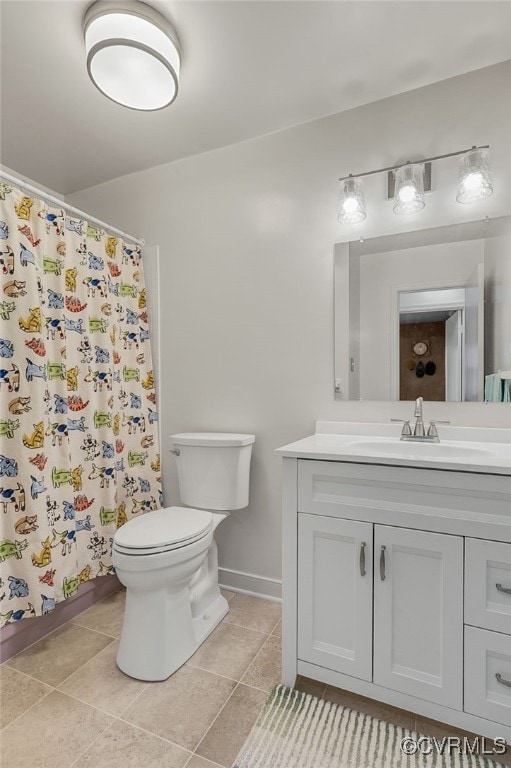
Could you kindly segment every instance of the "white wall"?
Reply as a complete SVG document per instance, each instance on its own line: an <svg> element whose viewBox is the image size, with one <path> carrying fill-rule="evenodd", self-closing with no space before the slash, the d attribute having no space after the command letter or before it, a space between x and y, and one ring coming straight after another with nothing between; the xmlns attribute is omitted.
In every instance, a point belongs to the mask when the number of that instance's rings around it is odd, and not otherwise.
<svg viewBox="0 0 511 768"><path fill-rule="evenodd" d="M335 402L333 392L333 255L335 242L448 223L511 213L510 98L511 62L502 64L265 137L138 173L73 195L73 203L160 247L162 420L163 466L166 504L179 501L173 459L165 450L166 437L174 431L197 430L247 431L256 433L249 509L234 514L217 529L222 567L260 575L271 581L253 581L223 573L222 580L277 594L280 571L280 460L273 455L274 448L313 432L315 419L383 420L410 414L409 404ZM368 217L363 224L349 228L336 223L338 176L469 147L476 143L491 143L496 194L475 208L455 204L456 163L445 161L435 165L434 189L423 212L409 217L394 216L391 204L383 199L385 179L375 175L367 183ZM426 406L425 417L450 418L454 424L511 425L510 411L503 406L437 403Z"/></svg>
<svg viewBox="0 0 511 768"><path fill-rule="evenodd" d="M484 262L484 240L474 240L432 245L383 253L373 253L360 256L360 369L361 395L364 400L389 400L392 396L392 369L397 379L399 366L398 347L392 347L392 339L398 342L398 331L397 292L401 290L412 290L421 287L455 287L465 285L477 264Z"/></svg>

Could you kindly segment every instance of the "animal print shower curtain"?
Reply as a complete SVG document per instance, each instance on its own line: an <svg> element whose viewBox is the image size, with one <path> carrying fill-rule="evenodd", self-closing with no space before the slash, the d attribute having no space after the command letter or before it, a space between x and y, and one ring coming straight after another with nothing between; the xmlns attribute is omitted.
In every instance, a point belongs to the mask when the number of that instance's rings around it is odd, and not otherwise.
<svg viewBox="0 0 511 768"><path fill-rule="evenodd" d="M76 594L81 583L112 572L111 546L115 530L132 517L162 505L157 416L142 263L140 248L29 196L9 184L0 183L0 399L0 626L28 617L49 613L59 602Z"/></svg>

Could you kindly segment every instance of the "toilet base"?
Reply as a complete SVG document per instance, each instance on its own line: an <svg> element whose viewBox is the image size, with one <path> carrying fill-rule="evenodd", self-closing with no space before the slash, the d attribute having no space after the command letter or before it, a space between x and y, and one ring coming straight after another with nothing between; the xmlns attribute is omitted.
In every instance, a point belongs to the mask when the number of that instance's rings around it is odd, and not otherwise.
<svg viewBox="0 0 511 768"><path fill-rule="evenodd" d="M166 563L166 554L152 555L149 564L140 559L115 553L116 570L120 581L127 587L124 620L117 657L117 665L122 672L133 678L146 681L161 681L167 679L191 657L229 611L228 603L221 594L218 584L216 545L211 532L205 542L199 541L180 551L181 563L175 562L169 567ZM169 576L164 577L168 568ZM147 569L149 565L153 566L152 570Z"/></svg>
<svg viewBox="0 0 511 768"><path fill-rule="evenodd" d="M154 648L154 636L149 625L146 640L152 647L152 653L145 655L142 659L139 651L132 646L133 635L130 631L129 624L123 630L117 656L117 665L124 674L139 680L144 680L148 682L155 682L166 680L188 661L188 660L209 636L227 614L229 610L229 603L219 592L218 596L202 615L192 619L189 612L190 604L188 598L182 607L184 611L180 610L176 611L181 622L186 621L192 632L183 632L182 622L179 641L174 647ZM137 644L145 645L144 640L139 628L137 635ZM168 642L172 645L175 638L169 638ZM129 593L125 593L127 601ZM172 608L176 609L175 602Z"/></svg>
<svg viewBox="0 0 511 768"><path fill-rule="evenodd" d="M147 633L139 626L135 632L126 620L126 613L117 657L117 665L123 673L133 678L150 682L162 681L168 678L190 658L208 637L229 611L228 601L219 593L217 597L202 615L195 618L191 617L188 595L183 594L185 601L173 601L169 612L180 629L178 633L174 633L170 628L166 638L165 647L155 637L151 627L147 625ZM127 603L129 599L129 590L126 596ZM126 609L127 614L129 609L127 604Z"/></svg>
<svg viewBox="0 0 511 768"><path fill-rule="evenodd" d="M228 601L219 593L217 597L204 613L203 615L192 619L194 629L194 633L197 640L197 648L202 644L225 616L229 611Z"/></svg>

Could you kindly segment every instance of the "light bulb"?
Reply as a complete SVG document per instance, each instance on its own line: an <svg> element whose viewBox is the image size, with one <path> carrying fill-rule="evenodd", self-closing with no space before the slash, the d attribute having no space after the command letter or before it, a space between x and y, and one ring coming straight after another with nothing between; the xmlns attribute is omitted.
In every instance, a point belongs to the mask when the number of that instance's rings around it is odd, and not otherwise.
<svg viewBox="0 0 511 768"><path fill-rule="evenodd" d="M355 178L351 176L341 182L341 191L338 218L338 222L353 224L364 220L366 216L363 182L360 178Z"/></svg>
<svg viewBox="0 0 511 768"><path fill-rule="evenodd" d="M347 213L353 213L359 209L359 204L355 197L347 197L343 204L343 210Z"/></svg>
<svg viewBox="0 0 511 768"><path fill-rule="evenodd" d="M482 183L483 178L481 173L477 172L478 173L470 173L464 180L464 185L467 190L473 191L479 189Z"/></svg>
<svg viewBox="0 0 511 768"><path fill-rule="evenodd" d="M480 149L474 148L462 156L459 167L458 182L456 200L461 203L469 203L489 197L493 191L493 186L488 151L485 147Z"/></svg>
<svg viewBox="0 0 511 768"><path fill-rule="evenodd" d="M399 197L402 202L409 202L415 199L415 189L412 185L408 185L401 188L399 192Z"/></svg>
<svg viewBox="0 0 511 768"><path fill-rule="evenodd" d="M404 214L416 212L424 208L424 166L421 164L412 164L410 163L398 168L395 172L395 189L393 210L397 214Z"/></svg>

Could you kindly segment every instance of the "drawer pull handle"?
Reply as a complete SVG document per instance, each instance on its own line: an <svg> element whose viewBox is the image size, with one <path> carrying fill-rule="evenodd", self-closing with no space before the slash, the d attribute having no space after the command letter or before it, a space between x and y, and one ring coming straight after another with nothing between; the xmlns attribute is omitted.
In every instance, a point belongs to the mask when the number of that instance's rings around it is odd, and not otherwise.
<svg viewBox="0 0 511 768"><path fill-rule="evenodd" d="M499 683L507 687L511 688L511 681L509 680L504 679L500 673L496 673L495 677Z"/></svg>
<svg viewBox="0 0 511 768"><path fill-rule="evenodd" d="M362 541L360 549L360 556L359 560L360 568L360 573L363 578L366 574L366 562L365 553L366 543Z"/></svg>
<svg viewBox="0 0 511 768"><path fill-rule="evenodd" d="M386 549L385 545L381 545L380 564L380 575L381 581L384 581L386 577L386 568L385 553Z"/></svg>
<svg viewBox="0 0 511 768"><path fill-rule="evenodd" d="M496 585L497 590L502 593L509 595L511 595L511 588L503 587L502 584L498 583Z"/></svg>

